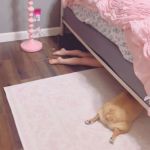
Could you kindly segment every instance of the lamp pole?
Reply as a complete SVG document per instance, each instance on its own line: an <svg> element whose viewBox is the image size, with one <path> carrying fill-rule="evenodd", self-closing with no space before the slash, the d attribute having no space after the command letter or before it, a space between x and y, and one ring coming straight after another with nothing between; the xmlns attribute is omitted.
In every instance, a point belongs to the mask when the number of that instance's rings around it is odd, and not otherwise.
<svg viewBox="0 0 150 150"><path fill-rule="evenodd" d="M37 40L36 41L33 37L34 27L34 20L33 16L34 8L33 6L34 4L33 0L28 0L28 33L29 39L21 43L21 47L24 51L29 52L33 52L40 51L42 48L43 47L41 42Z"/></svg>

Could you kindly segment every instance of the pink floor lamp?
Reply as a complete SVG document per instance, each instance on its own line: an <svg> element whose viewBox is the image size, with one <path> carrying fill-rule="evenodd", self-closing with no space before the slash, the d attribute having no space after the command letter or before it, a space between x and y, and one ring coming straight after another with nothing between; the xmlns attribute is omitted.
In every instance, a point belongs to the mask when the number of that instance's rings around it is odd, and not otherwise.
<svg viewBox="0 0 150 150"><path fill-rule="evenodd" d="M33 14L34 10L33 3L34 5L33 0L28 0L28 31L29 39L21 43L21 47L24 51L29 52L33 52L40 51L42 48L43 47L41 42L37 40L33 39L34 25L34 21Z"/></svg>

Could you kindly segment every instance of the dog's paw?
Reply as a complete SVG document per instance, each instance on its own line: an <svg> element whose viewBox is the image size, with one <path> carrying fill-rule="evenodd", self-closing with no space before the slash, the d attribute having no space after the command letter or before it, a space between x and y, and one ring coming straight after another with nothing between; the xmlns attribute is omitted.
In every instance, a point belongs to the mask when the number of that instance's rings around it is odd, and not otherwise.
<svg viewBox="0 0 150 150"><path fill-rule="evenodd" d="M85 123L86 125L90 125L92 122L90 120L86 120Z"/></svg>
<svg viewBox="0 0 150 150"><path fill-rule="evenodd" d="M114 144L114 139L111 137L109 140L110 145L111 144Z"/></svg>

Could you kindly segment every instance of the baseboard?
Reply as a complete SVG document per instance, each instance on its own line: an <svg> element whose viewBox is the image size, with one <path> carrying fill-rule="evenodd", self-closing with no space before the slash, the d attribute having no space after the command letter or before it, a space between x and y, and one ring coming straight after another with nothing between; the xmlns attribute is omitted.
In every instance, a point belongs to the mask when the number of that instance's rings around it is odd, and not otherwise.
<svg viewBox="0 0 150 150"><path fill-rule="evenodd" d="M12 41L23 40L28 39L28 35L27 31L20 31L18 32L14 32L4 33L0 33L0 42L7 42ZM49 28L41 29L41 33L40 36L36 36L36 38L39 37L54 36L63 34L62 33L62 28L60 27L52 27L54 28Z"/></svg>

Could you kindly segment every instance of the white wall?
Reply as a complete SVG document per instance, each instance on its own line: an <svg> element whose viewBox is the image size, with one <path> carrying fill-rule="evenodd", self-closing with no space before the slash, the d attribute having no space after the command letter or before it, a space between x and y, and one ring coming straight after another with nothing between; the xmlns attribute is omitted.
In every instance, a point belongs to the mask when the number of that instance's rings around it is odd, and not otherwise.
<svg viewBox="0 0 150 150"><path fill-rule="evenodd" d="M27 0L0 0L0 6L1 4L0 13L0 33L4 33L13 32L23 31L27 29ZM60 24L60 0L34 0L34 6L36 7L40 7L42 10L41 27L44 28L58 27Z"/></svg>

